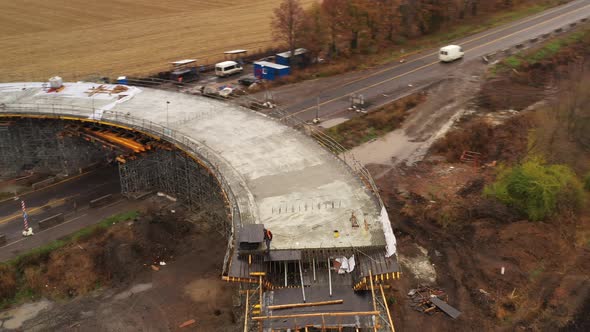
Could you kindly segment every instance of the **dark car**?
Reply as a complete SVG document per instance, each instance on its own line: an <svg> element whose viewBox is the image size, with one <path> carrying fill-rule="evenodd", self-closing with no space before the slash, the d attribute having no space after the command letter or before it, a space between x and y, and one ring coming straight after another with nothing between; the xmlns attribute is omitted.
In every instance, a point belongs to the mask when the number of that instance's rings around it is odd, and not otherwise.
<svg viewBox="0 0 590 332"><path fill-rule="evenodd" d="M260 81L260 80L253 76L244 76L246 77L241 77L238 81L238 83L247 87L255 83L259 83Z"/></svg>

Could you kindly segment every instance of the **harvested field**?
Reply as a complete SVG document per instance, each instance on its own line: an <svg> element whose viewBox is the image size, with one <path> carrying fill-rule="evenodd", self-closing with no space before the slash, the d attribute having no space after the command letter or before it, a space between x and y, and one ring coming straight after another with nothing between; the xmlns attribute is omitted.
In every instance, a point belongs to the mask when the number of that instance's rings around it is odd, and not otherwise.
<svg viewBox="0 0 590 332"><path fill-rule="evenodd" d="M0 61L0 81L34 81L45 80L57 74L68 80L81 79L93 75L107 76L126 75L136 75L161 71L167 68L167 62L187 58L198 58L200 63L213 62L223 57L223 51L239 48L255 51L270 46L272 40L270 23L277 0L259 0L243 2L213 1L192 1L172 0L161 2L142 0L110 0L95 2L79 0L59 0L50 2L38 0L10 1L3 0L0 5L0 47L4 51ZM315 0L302 0L306 6Z"/></svg>

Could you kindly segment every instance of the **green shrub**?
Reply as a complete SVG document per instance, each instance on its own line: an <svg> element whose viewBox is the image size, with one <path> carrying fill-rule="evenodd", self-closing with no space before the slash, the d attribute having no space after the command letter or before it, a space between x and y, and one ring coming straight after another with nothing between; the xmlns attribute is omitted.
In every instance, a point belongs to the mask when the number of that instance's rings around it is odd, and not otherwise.
<svg viewBox="0 0 590 332"><path fill-rule="evenodd" d="M508 66L512 68L518 68L520 67L522 63L520 59L518 57L514 56L510 56L504 60L504 63Z"/></svg>
<svg viewBox="0 0 590 332"><path fill-rule="evenodd" d="M533 158L519 165L509 168L501 168L497 177L496 182L485 188L484 193L495 198L527 215L529 219L535 221L542 220L556 212L562 206L579 207L583 198L582 185L574 173L567 165L545 165L541 159Z"/></svg>

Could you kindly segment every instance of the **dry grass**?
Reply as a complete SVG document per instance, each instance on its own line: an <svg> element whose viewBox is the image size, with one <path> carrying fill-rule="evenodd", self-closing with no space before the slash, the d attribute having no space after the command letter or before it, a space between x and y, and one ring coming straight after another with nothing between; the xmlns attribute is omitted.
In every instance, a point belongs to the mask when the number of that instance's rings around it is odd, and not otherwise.
<svg viewBox="0 0 590 332"><path fill-rule="evenodd" d="M426 100L426 95L419 93L415 93L399 99L382 107L362 116L353 118L336 126L330 128L325 132L339 143L346 148L351 148L384 135L398 128L401 124L410 110Z"/></svg>
<svg viewBox="0 0 590 332"><path fill-rule="evenodd" d="M253 52L273 45L270 27L273 10L279 3L275 0L261 0L234 2L219 0L197 1L170 0L157 2L148 0L109 0L101 1L67 0L44 1L40 0L0 0L0 48L3 54L0 58L0 81L43 81L54 75L58 74L68 80L79 79L95 74L104 76L137 75L156 72L167 69L167 62L192 57L199 58L201 63L213 62L223 57L223 51L242 47ZM316 0L302 0L306 6Z"/></svg>

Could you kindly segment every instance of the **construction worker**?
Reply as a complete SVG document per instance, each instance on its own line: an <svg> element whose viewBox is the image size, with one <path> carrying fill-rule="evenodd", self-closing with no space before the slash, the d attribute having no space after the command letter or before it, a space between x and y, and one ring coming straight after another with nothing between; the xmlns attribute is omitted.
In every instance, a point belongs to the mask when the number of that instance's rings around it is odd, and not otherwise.
<svg viewBox="0 0 590 332"><path fill-rule="evenodd" d="M266 251L268 255L270 252L270 244L272 240L273 236L272 232L269 230L268 229L264 229L264 238L266 245Z"/></svg>

